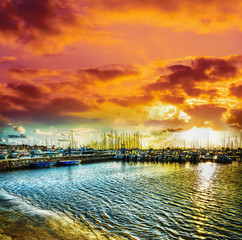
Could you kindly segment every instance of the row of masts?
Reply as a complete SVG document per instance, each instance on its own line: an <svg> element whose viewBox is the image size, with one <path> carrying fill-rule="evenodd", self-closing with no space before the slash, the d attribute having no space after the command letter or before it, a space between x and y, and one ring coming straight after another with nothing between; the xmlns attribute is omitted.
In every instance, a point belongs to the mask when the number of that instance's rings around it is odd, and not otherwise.
<svg viewBox="0 0 242 240"><path fill-rule="evenodd" d="M130 133L124 133L126 132L119 133L112 129L110 133L105 133L101 134L101 140L97 141L92 141L84 146L82 147L88 147L96 149L113 149L117 150L122 148L123 147L127 148L128 149L142 149L143 146L142 141L142 134L138 131L132 134ZM75 149L79 147L81 147L80 146L77 141L74 140L74 133L72 129L70 132L69 140L70 139L69 147ZM48 144L47 141L46 144Z"/></svg>
<svg viewBox="0 0 242 240"><path fill-rule="evenodd" d="M46 134L46 141L41 144L49 147L55 146L56 147L70 147L74 149L77 149L81 147L88 147L96 149L113 149L117 150L123 147L127 149L140 149L150 147L148 144L146 147L142 134L138 131L133 133L121 132L122 133L112 130L109 133L105 132L100 135L101 139L97 140L93 140L86 144L82 144L74 138L74 131L70 129L69 136L67 142L61 144L61 142L57 145L53 145L56 140L48 139ZM221 144L216 143L212 137L208 137L207 142L203 139L196 140L191 142L187 140L177 139L176 138L171 141L161 141L159 148L185 148L183 149L190 148L198 148L196 149L203 148L211 149L218 148L224 148L235 149L242 148L242 130L241 132L241 136L226 136L224 133L224 139L219 143ZM150 146L153 148L157 148L158 147Z"/></svg>
<svg viewBox="0 0 242 240"><path fill-rule="evenodd" d="M118 131L111 130L111 132L109 133L103 133L101 136L101 141L92 141L89 146L95 149L113 149L117 150L123 148L123 147L127 149L142 149L143 146L142 141L142 134L138 131L133 133L133 134L123 132L121 133L116 132Z"/></svg>

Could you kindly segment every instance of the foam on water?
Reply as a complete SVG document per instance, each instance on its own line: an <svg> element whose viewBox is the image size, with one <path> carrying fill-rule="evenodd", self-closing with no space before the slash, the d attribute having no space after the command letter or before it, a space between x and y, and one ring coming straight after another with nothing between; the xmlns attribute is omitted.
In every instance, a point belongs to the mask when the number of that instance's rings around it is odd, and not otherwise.
<svg viewBox="0 0 242 240"><path fill-rule="evenodd" d="M0 232L0 239L8 239L8 235L9 236L19 239L49 239L47 240L56 239L68 239L72 240L79 239L107 239L99 232L95 232L84 224L80 224L80 222L77 226L74 220L61 213L58 214L49 210L44 210L28 204L18 197L10 194L6 191L0 188L0 220L1 224L8 223L10 226L5 226L5 230Z"/></svg>

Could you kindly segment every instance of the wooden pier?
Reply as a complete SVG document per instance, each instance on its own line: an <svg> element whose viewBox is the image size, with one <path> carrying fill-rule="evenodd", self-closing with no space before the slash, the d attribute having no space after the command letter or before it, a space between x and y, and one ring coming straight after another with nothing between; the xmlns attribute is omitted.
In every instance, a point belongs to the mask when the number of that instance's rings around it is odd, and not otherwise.
<svg viewBox="0 0 242 240"><path fill-rule="evenodd" d="M84 155L64 156L50 157L30 158L9 159L0 160L0 171L2 171L14 169L23 169L30 168L32 163L51 162L55 162L56 167L60 161L81 160L82 160L81 163L90 163L108 161L114 160L114 158L115 154L96 154L94 155L88 154Z"/></svg>

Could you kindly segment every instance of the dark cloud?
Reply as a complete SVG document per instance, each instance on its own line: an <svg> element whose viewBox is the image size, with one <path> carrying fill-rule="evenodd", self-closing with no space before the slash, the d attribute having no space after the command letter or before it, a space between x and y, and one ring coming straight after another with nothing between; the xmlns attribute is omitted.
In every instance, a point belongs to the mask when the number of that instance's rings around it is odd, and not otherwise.
<svg viewBox="0 0 242 240"><path fill-rule="evenodd" d="M233 83L230 88L231 95L233 95L239 98L242 98L242 85L237 86L236 87Z"/></svg>
<svg viewBox="0 0 242 240"><path fill-rule="evenodd" d="M36 98L40 98L44 96L45 94L37 87L33 85L27 84L17 84L9 83L7 86L12 89L16 91L18 93L24 96L25 97Z"/></svg>
<svg viewBox="0 0 242 240"><path fill-rule="evenodd" d="M79 69L77 75L78 78L82 78L82 81L83 79L85 83L93 83L93 79L94 80L108 81L119 77L123 77L131 75L138 75L139 73L137 69L135 67L131 66L125 66L112 65L103 67L97 68L95 68Z"/></svg>
<svg viewBox="0 0 242 240"><path fill-rule="evenodd" d="M169 133L179 132L185 130L182 128L169 128L162 130L162 132L167 132L165 133L171 132Z"/></svg>
<svg viewBox="0 0 242 240"><path fill-rule="evenodd" d="M161 136L165 138L166 138L166 137L168 134L180 132L184 130L183 128L166 128L168 129L156 130L151 132L151 136L152 135L156 137L161 137Z"/></svg>
<svg viewBox="0 0 242 240"><path fill-rule="evenodd" d="M237 62L233 60L233 58L224 59L216 58L198 58L192 61L191 66L183 65L173 65L166 68L172 72L167 75L161 75L156 82L147 85L143 88L150 93L150 91L154 92L158 91L163 92L167 90L171 91L178 90L183 90L188 96L193 97L197 97L202 94L206 94L208 95L212 93L215 94L217 90L211 90L214 92L210 92L210 90L204 90L197 87L197 83L206 82L212 83L218 81L223 81L228 78L237 76L238 70L237 65L236 67ZM176 97L172 94L170 95Z"/></svg>
<svg viewBox="0 0 242 240"><path fill-rule="evenodd" d="M230 112L231 116L228 118L227 123L230 124L236 125L242 127L242 109L234 109L230 110Z"/></svg>
<svg viewBox="0 0 242 240"><path fill-rule="evenodd" d="M59 34L60 29L55 28L55 24L50 24L50 22L56 22L56 18L61 22L67 21L70 22L75 22L73 11L68 5L69 4L64 4L60 1L38 0L25 0L11 1L3 0L0 5L0 30L7 33L10 32L14 33L19 36L21 41L29 41L34 40L34 34L32 31L36 30L40 30L44 33L53 34Z"/></svg>
<svg viewBox="0 0 242 240"><path fill-rule="evenodd" d="M17 135L13 134L11 135L7 135L7 138L27 138L26 135L22 134Z"/></svg>
<svg viewBox="0 0 242 240"><path fill-rule="evenodd" d="M39 54L48 54L60 52L64 46L81 39L87 38L86 35L90 36L94 36L94 33L98 34L93 25L86 16L82 14L75 6L78 6L74 2L67 0L54 0L56 1L48 0L2 0L0 3L0 37L3 42L13 42L28 46L29 49Z"/></svg>
<svg viewBox="0 0 242 240"><path fill-rule="evenodd" d="M70 142L70 139L58 139L59 142Z"/></svg>
<svg viewBox="0 0 242 240"><path fill-rule="evenodd" d="M208 72L210 72L206 74L209 78L210 82L212 80L219 80L220 77L235 77L237 73L237 68L234 64L234 62L229 59L228 60L224 59L214 58L199 58L195 60L192 63L193 68L196 74L196 76L200 73L205 74L206 70Z"/></svg>
<svg viewBox="0 0 242 240"><path fill-rule="evenodd" d="M198 88L192 87L184 87L184 91L188 96L193 97L198 97L203 91L203 90Z"/></svg>
<svg viewBox="0 0 242 240"><path fill-rule="evenodd" d="M95 122L100 120L98 119L90 119L74 116L67 115L69 113L74 112L78 113L79 112L85 112L92 109L91 107L81 101L77 99L68 97L66 98L56 98L51 100L47 99L35 100L34 105L32 99L30 100L23 98L5 95L0 98L0 100L3 104L1 111L2 116L8 118L12 119L16 121L20 120L27 121L33 121L45 123L52 123L79 122L77 121L84 122L93 121Z"/></svg>

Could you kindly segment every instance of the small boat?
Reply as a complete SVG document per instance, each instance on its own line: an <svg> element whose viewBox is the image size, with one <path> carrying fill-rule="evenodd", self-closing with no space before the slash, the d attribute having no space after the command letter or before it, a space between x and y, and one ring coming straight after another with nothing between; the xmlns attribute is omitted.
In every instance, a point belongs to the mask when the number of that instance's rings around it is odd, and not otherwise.
<svg viewBox="0 0 242 240"><path fill-rule="evenodd" d="M217 154L219 155L215 156L215 162L218 163L232 163L232 159L230 158L226 155L222 154Z"/></svg>
<svg viewBox="0 0 242 240"><path fill-rule="evenodd" d="M201 155L200 160L204 162L209 161L213 161L213 156L208 153L205 155Z"/></svg>
<svg viewBox="0 0 242 240"><path fill-rule="evenodd" d="M61 160L58 162L58 166L59 165L65 166L64 165L66 166L67 165L76 165L80 164L82 160L78 159L79 160Z"/></svg>
<svg viewBox="0 0 242 240"><path fill-rule="evenodd" d="M43 161L41 162L32 162L30 165L30 167L35 168L47 168L55 165L56 162L54 161L49 162L47 161Z"/></svg>

